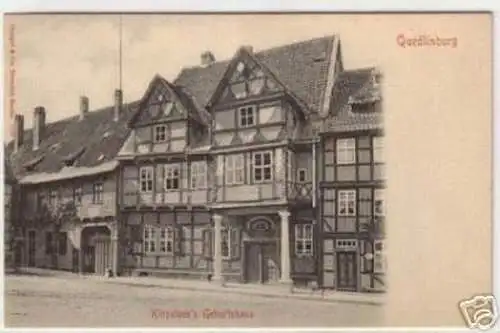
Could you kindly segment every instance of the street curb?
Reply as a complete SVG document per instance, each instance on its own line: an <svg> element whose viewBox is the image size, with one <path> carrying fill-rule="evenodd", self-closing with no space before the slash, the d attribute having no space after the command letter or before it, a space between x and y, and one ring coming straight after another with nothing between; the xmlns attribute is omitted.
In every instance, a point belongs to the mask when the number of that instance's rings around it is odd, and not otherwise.
<svg viewBox="0 0 500 333"><path fill-rule="evenodd" d="M292 299L323 302L338 303L349 303L371 305L375 305L379 306L384 304L384 300L376 300L345 298L350 296L334 297L315 297L308 295L303 295L291 293L290 294L274 293L264 293L263 291L253 290L240 290L229 287L220 286L220 289L214 288L204 288L193 286L194 287L180 286L169 286L160 284L148 283L137 283L125 281L111 280L99 280L105 283L114 284L119 284L138 287L149 288L157 288L171 290L179 290L194 291L218 293L225 292L242 295L249 295L267 298L277 298Z"/></svg>

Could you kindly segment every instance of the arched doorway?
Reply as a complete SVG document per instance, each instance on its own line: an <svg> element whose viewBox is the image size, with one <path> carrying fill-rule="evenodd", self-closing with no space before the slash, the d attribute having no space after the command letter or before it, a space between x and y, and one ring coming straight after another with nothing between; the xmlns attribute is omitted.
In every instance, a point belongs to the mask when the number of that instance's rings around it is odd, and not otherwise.
<svg viewBox="0 0 500 333"><path fill-rule="evenodd" d="M93 273L97 275L105 275L108 269L112 268L113 264L111 241L111 231L106 225L98 225L96 226L88 226L83 229L81 235L81 246L82 252L80 256L81 264L82 273Z"/></svg>
<svg viewBox="0 0 500 333"><path fill-rule="evenodd" d="M277 282L280 274L279 263L279 251L276 226L274 221L265 216L258 216L247 221L245 230L248 236L244 242L244 280L248 283L270 283Z"/></svg>

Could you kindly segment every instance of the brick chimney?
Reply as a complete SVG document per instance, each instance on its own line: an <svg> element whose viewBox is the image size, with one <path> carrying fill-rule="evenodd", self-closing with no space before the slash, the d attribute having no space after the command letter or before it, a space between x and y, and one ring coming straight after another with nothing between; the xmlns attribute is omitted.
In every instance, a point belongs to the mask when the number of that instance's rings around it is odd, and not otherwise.
<svg viewBox="0 0 500 333"><path fill-rule="evenodd" d="M201 54L201 64L203 67L207 67L214 63L216 60L214 54L210 51L206 51Z"/></svg>
<svg viewBox="0 0 500 333"><path fill-rule="evenodd" d="M118 121L119 120L123 105L123 94L122 90L118 89L116 89L114 95L114 121Z"/></svg>
<svg viewBox="0 0 500 333"><path fill-rule="evenodd" d="M17 152L23 143L24 129L24 116L20 114L16 114L15 116L14 125L14 151Z"/></svg>
<svg viewBox="0 0 500 333"><path fill-rule="evenodd" d="M37 150L38 149L44 134L46 117L46 112L44 107L43 106L39 106L34 109L33 128L33 150Z"/></svg>
<svg viewBox="0 0 500 333"><path fill-rule="evenodd" d="M240 47L242 48L240 49L243 49L247 51L248 53L253 54L253 47L250 45L244 45Z"/></svg>
<svg viewBox="0 0 500 333"><path fill-rule="evenodd" d="M80 99L80 120L83 120L86 116L89 110L89 98L86 96L81 96Z"/></svg>

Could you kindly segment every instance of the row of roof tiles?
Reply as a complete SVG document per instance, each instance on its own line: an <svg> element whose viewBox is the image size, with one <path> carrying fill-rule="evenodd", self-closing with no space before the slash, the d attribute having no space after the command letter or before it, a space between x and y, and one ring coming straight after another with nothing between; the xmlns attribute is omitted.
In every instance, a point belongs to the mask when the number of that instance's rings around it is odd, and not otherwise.
<svg viewBox="0 0 500 333"><path fill-rule="evenodd" d="M357 115L342 107L354 101L361 102L379 97L378 88L373 79L373 68L344 71L336 75L331 95L330 114L321 115L321 108L326 96L330 94L327 89L329 69L332 65L336 36L329 36L261 51L252 55L278 79L288 91L301 101L312 115L311 119L326 123L326 130L354 130L360 126L366 128L380 126L380 115ZM112 162L130 133L130 123L140 110L142 101L136 101L124 105L117 120L112 106L90 112L82 119L76 116L45 124L43 137L37 150L33 150L33 129L24 130L22 145L15 152L13 140L6 146L6 154L16 178L23 177L31 173L27 167L32 163L37 163L36 173L60 173L65 167L64 160L75 158L73 166L87 169ZM157 75L151 83L159 81L173 89L184 105L200 120L205 123L210 123L210 114L206 111L206 107L224 75L231 61L219 61L206 66L200 66L183 69L173 83L169 82Z"/></svg>

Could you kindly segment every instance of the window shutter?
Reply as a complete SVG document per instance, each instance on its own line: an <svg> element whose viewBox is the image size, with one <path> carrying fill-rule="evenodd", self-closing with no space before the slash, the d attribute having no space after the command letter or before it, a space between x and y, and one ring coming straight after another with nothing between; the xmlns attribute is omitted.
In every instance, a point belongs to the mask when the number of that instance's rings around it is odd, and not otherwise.
<svg viewBox="0 0 500 333"><path fill-rule="evenodd" d="M212 256L212 233L210 229L207 229L203 230L203 256L206 258L211 258Z"/></svg>
<svg viewBox="0 0 500 333"><path fill-rule="evenodd" d="M240 240L241 230L238 228L231 228L230 243L231 241L231 257L234 259L239 259L240 257Z"/></svg>
<svg viewBox="0 0 500 333"><path fill-rule="evenodd" d="M175 254L178 255L183 255L183 231L182 226L176 226L174 230L174 234L175 250Z"/></svg>
<svg viewBox="0 0 500 333"><path fill-rule="evenodd" d="M164 180L164 166L162 165L158 165L156 166L156 170L155 189L155 193L163 192L164 184L163 186Z"/></svg>

